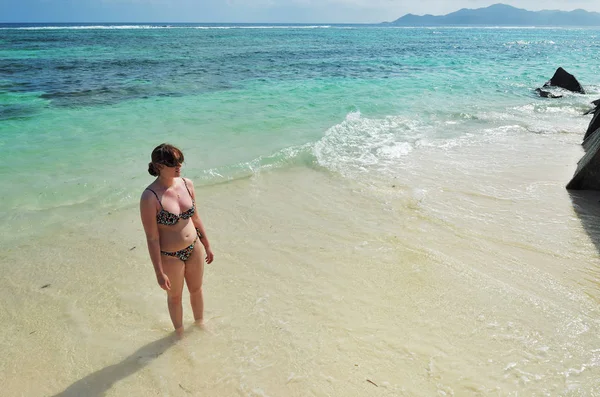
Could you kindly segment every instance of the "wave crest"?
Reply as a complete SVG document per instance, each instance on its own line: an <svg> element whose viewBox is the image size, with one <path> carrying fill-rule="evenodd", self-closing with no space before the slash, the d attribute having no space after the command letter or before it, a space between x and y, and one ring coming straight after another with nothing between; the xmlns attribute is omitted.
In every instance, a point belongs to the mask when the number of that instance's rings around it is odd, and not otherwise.
<svg viewBox="0 0 600 397"><path fill-rule="evenodd" d="M331 170L346 175L354 173L367 171L374 168L380 170L389 169L391 165L410 153L414 148L416 143L422 136L422 130L418 121L396 116L389 116L382 119L374 119L362 118L359 112L352 112L347 115L345 120L329 129L323 138L315 144L314 151L318 164Z"/></svg>

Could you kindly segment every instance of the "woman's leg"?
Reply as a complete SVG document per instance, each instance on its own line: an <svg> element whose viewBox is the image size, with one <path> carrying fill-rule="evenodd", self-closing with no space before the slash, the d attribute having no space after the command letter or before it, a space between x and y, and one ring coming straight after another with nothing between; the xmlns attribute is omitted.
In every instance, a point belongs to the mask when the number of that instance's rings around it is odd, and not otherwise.
<svg viewBox="0 0 600 397"><path fill-rule="evenodd" d="M185 268L185 263L178 258L162 255L163 270L169 279L171 284L171 289L167 293L167 300L170 317L176 332L181 335L183 328L182 292L183 288Z"/></svg>
<svg viewBox="0 0 600 397"><path fill-rule="evenodd" d="M192 254L185 264L185 280L190 296L190 301L196 324L203 325L203 313L204 309L202 283L203 283L204 260L205 252L201 243L197 241Z"/></svg>

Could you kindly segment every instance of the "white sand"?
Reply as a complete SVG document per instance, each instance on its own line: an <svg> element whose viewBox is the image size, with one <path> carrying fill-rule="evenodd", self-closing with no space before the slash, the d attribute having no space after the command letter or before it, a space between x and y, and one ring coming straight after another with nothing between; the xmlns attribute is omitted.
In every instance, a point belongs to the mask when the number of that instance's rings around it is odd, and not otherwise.
<svg viewBox="0 0 600 397"><path fill-rule="evenodd" d="M506 141L413 153L412 166L394 182L374 179L361 182L310 169L278 171L198 190L200 209L217 259L206 268L205 295L209 332L194 329L189 304L184 307L187 330L184 340L173 342L164 294L156 284L135 206L98 215L82 228L81 222L66 223L54 231L4 249L0 258L3 285L0 289L0 377L4 396L271 396L600 395L600 290L600 269L593 225L599 218L592 208L579 217L565 187L582 152L573 136L558 140L530 134L517 142Z"/></svg>

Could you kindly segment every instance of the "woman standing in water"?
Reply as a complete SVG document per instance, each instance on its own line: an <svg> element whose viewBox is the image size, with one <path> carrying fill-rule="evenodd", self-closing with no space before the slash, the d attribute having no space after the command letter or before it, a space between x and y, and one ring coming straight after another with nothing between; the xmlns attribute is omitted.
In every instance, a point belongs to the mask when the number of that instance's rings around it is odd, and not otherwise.
<svg viewBox="0 0 600 397"><path fill-rule="evenodd" d="M178 148L166 143L158 146L153 150L148 170L151 175L158 177L142 193L140 204L141 217L147 240L149 254L155 270L158 283L167 293L168 308L173 325L177 334L181 335L183 330L182 290L185 281L189 292L192 310L197 324L202 326L204 310L202 284L203 280L204 262L211 263L214 257L201 220L196 210L194 185L191 180L181 177L181 167L184 160L183 153Z"/></svg>

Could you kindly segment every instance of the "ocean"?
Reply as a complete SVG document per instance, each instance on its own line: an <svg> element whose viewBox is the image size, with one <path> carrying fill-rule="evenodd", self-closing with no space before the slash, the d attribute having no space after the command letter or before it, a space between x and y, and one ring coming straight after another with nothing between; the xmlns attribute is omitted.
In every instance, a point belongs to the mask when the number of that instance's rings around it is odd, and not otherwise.
<svg viewBox="0 0 600 397"><path fill-rule="evenodd" d="M591 116L582 115L600 95L600 29L585 28L533 28L479 27L399 28L375 25L179 24L0 24L0 269L2 273L0 331L2 395L11 396L469 396L600 396L600 194L565 190L583 153L581 142ZM183 174L195 182L198 208L215 254L215 262L205 268L206 331L194 329L190 306L184 306L186 336L178 341L173 339L164 293L156 283L139 216L139 197L152 178L146 171L152 149L164 141L180 147L185 155ZM550 79L559 65L577 77L587 94L564 92L562 99L541 98L533 91Z"/></svg>

